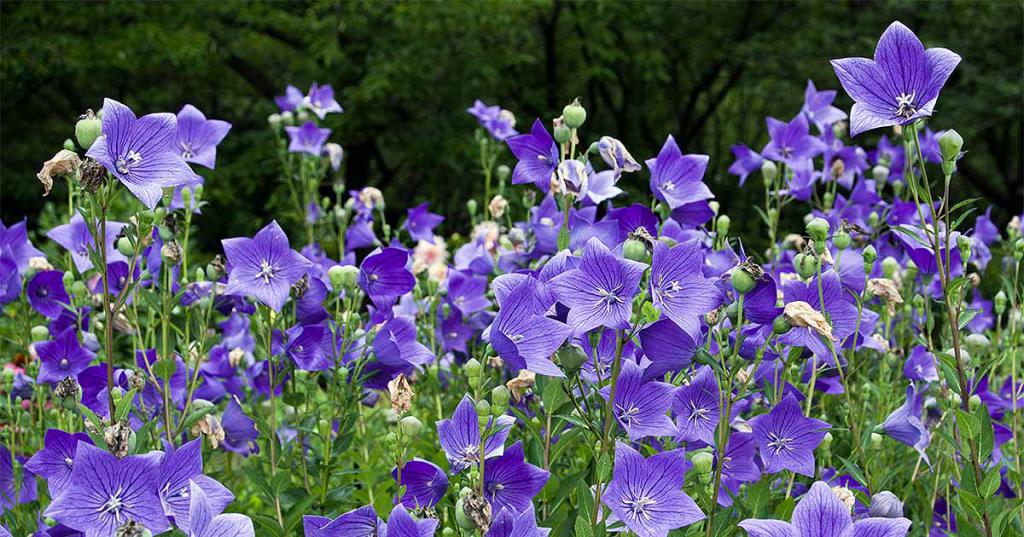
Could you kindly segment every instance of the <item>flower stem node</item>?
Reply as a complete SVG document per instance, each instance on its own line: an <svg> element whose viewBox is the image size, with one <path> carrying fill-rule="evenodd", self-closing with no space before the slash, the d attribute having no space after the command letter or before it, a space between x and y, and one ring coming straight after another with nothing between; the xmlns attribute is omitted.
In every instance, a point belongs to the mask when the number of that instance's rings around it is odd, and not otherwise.
<svg viewBox="0 0 1024 537"><path fill-rule="evenodd" d="M578 129L584 124L587 118L587 113L585 109L581 104L577 97L573 102L563 108L563 116L566 126L570 129Z"/></svg>

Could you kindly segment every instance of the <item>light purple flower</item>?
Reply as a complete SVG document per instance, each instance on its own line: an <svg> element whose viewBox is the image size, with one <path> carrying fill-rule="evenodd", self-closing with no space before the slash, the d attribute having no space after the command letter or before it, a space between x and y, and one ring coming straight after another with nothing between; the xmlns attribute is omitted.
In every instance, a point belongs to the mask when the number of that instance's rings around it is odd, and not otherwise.
<svg viewBox="0 0 1024 537"><path fill-rule="evenodd" d="M832 105L837 93L836 90L826 90L818 91L812 80L809 79L805 90L804 103L801 110L807 117L807 118L818 126L819 130L823 132L833 124L846 118L847 114L836 107Z"/></svg>
<svg viewBox="0 0 1024 537"><path fill-rule="evenodd" d="M903 367L904 376L908 379L914 381L938 381L939 379L934 356L922 345L916 345L912 350Z"/></svg>
<svg viewBox="0 0 1024 537"><path fill-rule="evenodd" d="M760 170L764 161L763 157L758 153L752 150L747 146L743 144L736 144L731 147L735 160L728 170L730 174L736 175L740 177L739 184L742 187L750 174Z"/></svg>
<svg viewBox="0 0 1024 537"><path fill-rule="evenodd" d="M666 537L670 530L687 526L705 518L704 514L692 499L682 489L685 479L685 474L690 465L683 450L664 451L645 459L640 453L625 443L617 441L613 476L602 498L603 502L626 527L641 537Z"/></svg>
<svg viewBox="0 0 1024 537"><path fill-rule="evenodd" d="M398 298L413 290L416 285L416 278L406 266L408 259L408 252L402 249L388 247L372 253L363 260L360 266L358 281L360 287L378 308L384 309L394 304Z"/></svg>
<svg viewBox="0 0 1024 537"><path fill-rule="evenodd" d="M415 207L407 210L407 219L403 226L409 233L413 240L434 243L434 236L433 229L445 220L444 216L429 212L429 203L425 202Z"/></svg>
<svg viewBox="0 0 1024 537"><path fill-rule="evenodd" d="M639 336L645 357L651 361L644 373L644 379L652 379L662 377L667 373L681 371L689 366L698 346L695 340L675 323L669 319L665 318L652 324L641 331Z"/></svg>
<svg viewBox="0 0 1024 537"><path fill-rule="evenodd" d="M201 165L211 169L215 168L216 152L216 146L224 139L231 127L230 123L220 120L208 120L204 114L191 104L186 104L177 115L177 149L185 161Z"/></svg>
<svg viewBox="0 0 1024 537"><path fill-rule="evenodd" d="M650 278L652 305L675 323L695 340L699 338L701 317L716 308L721 303L721 293L711 280L703 277L703 251L699 241L690 241L671 248L658 240L654 246Z"/></svg>
<svg viewBox="0 0 1024 537"><path fill-rule="evenodd" d="M715 197L702 180L710 158L706 155L683 155L674 138L669 135L656 158L648 159L646 163L651 172L650 187L656 198L666 203L673 209L689 203L700 201Z"/></svg>
<svg viewBox="0 0 1024 537"><path fill-rule="evenodd" d="M202 446L203 438L199 437L174 450L172 445L160 460L158 475L158 488L162 504L166 515L174 517L176 526L186 531L191 530L198 535L205 535L198 531L191 517L191 512L194 507L195 491L198 487L203 494L205 507L219 514L234 498L234 494L216 480L203 474Z"/></svg>
<svg viewBox="0 0 1024 537"><path fill-rule="evenodd" d="M50 319L56 319L64 309L71 301L65 289L63 281L63 272L54 270L37 272L27 286L26 293L30 305L39 313Z"/></svg>
<svg viewBox="0 0 1024 537"><path fill-rule="evenodd" d="M550 358L566 339L572 330L569 326L545 315L549 304L542 297L540 287L541 283L529 276L525 277L506 289L502 289L500 283L494 286L500 308L492 323L484 334L484 339L488 340L502 359L513 369L526 369L542 375L563 377L564 373ZM502 281L512 281L508 278Z"/></svg>
<svg viewBox="0 0 1024 537"><path fill-rule="evenodd" d="M547 537L551 530L546 528L537 528L536 517L532 504L529 509L520 512L506 508L501 509L493 518L485 537Z"/></svg>
<svg viewBox="0 0 1024 537"><path fill-rule="evenodd" d="M882 424L885 434L915 449L925 461L930 461L925 451L930 444L930 432L922 420L922 409L924 396L923 391L917 389L913 382L907 386L905 403L888 415Z"/></svg>
<svg viewBox="0 0 1024 537"><path fill-rule="evenodd" d="M598 142L598 152L604 162L614 170L616 178L620 173L630 173L639 171L642 167L629 152L620 140L608 136L603 136Z"/></svg>
<svg viewBox="0 0 1024 537"><path fill-rule="evenodd" d="M291 286L295 283L308 271L312 264L308 259L290 248L288 238L275 220L263 228L252 238L240 237L221 240L229 265L228 282L223 294L249 296L277 311L281 310L288 298Z"/></svg>
<svg viewBox="0 0 1024 537"><path fill-rule="evenodd" d="M77 331L73 328L68 328L52 340L36 343L36 351L40 359L40 367L37 381L55 384L68 377L77 378L79 374L87 368L96 355L88 349L81 346L78 340Z"/></svg>
<svg viewBox="0 0 1024 537"><path fill-rule="evenodd" d="M623 359L619 376L617 380L613 409L613 414L620 425L626 432L630 440L636 441L651 436L670 436L676 434L676 428L671 419L667 416L667 412L672 404L675 387L666 383L655 381L644 381L642 368L634 360ZM600 390L601 398L608 399L611 387L607 386Z"/></svg>
<svg viewBox="0 0 1024 537"><path fill-rule="evenodd" d="M538 118L533 125L530 133L509 137L506 142L513 154L518 160L512 175L512 184L520 184L533 183L544 192L549 192L551 180L559 161L559 153L558 148L553 139Z"/></svg>
<svg viewBox="0 0 1024 537"><path fill-rule="evenodd" d="M439 520L435 518L425 518L417 521L406 509L402 504L398 504L393 509L386 524L382 527L378 537L432 537L435 533Z"/></svg>
<svg viewBox="0 0 1024 537"><path fill-rule="evenodd" d="M715 432L719 421L720 411L720 393L714 373L711 367L706 365L699 368L689 384L680 387L676 390L672 408L676 416L676 423L678 430L678 439L685 442L700 441L710 445L716 445Z"/></svg>
<svg viewBox="0 0 1024 537"><path fill-rule="evenodd" d="M529 463L525 459L522 443L517 442L504 451L503 455L487 458L484 473L484 496L492 508L492 512L507 508L524 511L530 508L532 500L543 488L551 473Z"/></svg>
<svg viewBox="0 0 1024 537"><path fill-rule="evenodd" d="M647 265L616 256L600 240L590 239L583 248L583 254L578 268L566 271L551 280L548 285L560 302L569 308L567 324L573 328L575 334L581 334L599 326L617 329L629 328L633 298L639 290L638 285Z"/></svg>
<svg viewBox="0 0 1024 537"><path fill-rule="evenodd" d="M303 527L305 537L377 537L378 518L372 505L366 505L343 514L332 520L326 517L310 515L303 516Z"/></svg>
<svg viewBox="0 0 1024 537"><path fill-rule="evenodd" d="M343 110L339 103L335 100L333 88L328 84L321 86L314 82L303 100L303 104L321 120L325 118L328 113L341 113Z"/></svg>
<svg viewBox="0 0 1024 537"><path fill-rule="evenodd" d="M821 442L831 425L820 420L805 417L795 397L789 393L769 413L756 416L749 421L759 446L766 473L776 473L786 469L802 475L813 476L815 467L814 451Z"/></svg>
<svg viewBox="0 0 1024 537"><path fill-rule="evenodd" d="M738 525L746 530L750 537L904 537L910 529L911 521L905 518L866 518L853 522L849 508L832 492L830 486L822 481L816 481L795 508L790 523L778 520L745 519Z"/></svg>
<svg viewBox="0 0 1024 537"><path fill-rule="evenodd" d="M294 153L306 153L319 158L324 144L331 133L331 129L318 127L313 121L308 121L300 127L290 126L284 127L290 139L288 150Z"/></svg>
<svg viewBox="0 0 1024 537"><path fill-rule="evenodd" d="M79 272L84 272L94 267L88 251L97 249L96 243L85 220L79 213L75 213L68 224L64 224L54 227L47 233L47 237L53 240L70 252L74 263ZM108 263L119 261L127 261L127 258L118 252L114 245L115 240L126 224L113 221L106 221L106 236L104 242Z"/></svg>
<svg viewBox="0 0 1024 537"><path fill-rule="evenodd" d="M835 72L845 90L855 101L850 113L851 136L880 127L909 124L919 118L931 116L941 88L961 60L960 56L944 48L925 49L918 37L902 23L895 21L887 28L878 41L873 60L859 57L831 60Z"/></svg>
<svg viewBox="0 0 1024 537"><path fill-rule="evenodd" d="M135 115L128 107L117 101L108 98L104 100L102 123L102 134L88 150L87 155L99 162L151 210L155 207L163 195L163 188L189 183L194 177L194 173L173 145L177 134L177 122L175 116L169 113L150 114L137 119Z"/></svg>
<svg viewBox="0 0 1024 537"><path fill-rule="evenodd" d="M190 493L185 496L189 501L188 517L190 521L188 532L188 537L254 537L255 533L252 521L245 515L236 513L222 514L223 507L216 501L210 498L206 489L192 480L189 484ZM178 522L177 516L174 521Z"/></svg>
<svg viewBox="0 0 1024 537"><path fill-rule="evenodd" d="M455 474L479 462L479 456L481 437L478 415L473 400L466 394L455 409L451 419L439 420L437 424L437 431L440 444L447 457L451 472ZM486 458L498 456L504 452L504 443L515 420L510 416L501 416L492 420L488 426L490 433L485 444Z"/></svg>
<svg viewBox="0 0 1024 537"><path fill-rule="evenodd" d="M400 503L410 509L434 507L444 496L447 491L449 482L448 477L442 469L431 462L417 458L407 462L402 466L401 480L397 485L405 487L405 493L400 499ZM397 481L398 473L397 468L392 471L392 475Z"/></svg>
<svg viewBox="0 0 1024 537"><path fill-rule="evenodd" d="M46 510L45 515L85 534L85 537L107 537L115 534L117 529L130 519L154 533L160 533L170 528L158 494L157 459L149 456L130 456L120 459L101 449L85 443L79 443L73 463L70 484L60 496L56 497Z"/></svg>
<svg viewBox="0 0 1024 537"><path fill-rule="evenodd" d="M303 102L304 97L299 89L292 85L288 85L284 96L275 96L275 101L282 112L294 112Z"/></svg>
<svg viewBox="0 0 1024 537"><path fill-rule="evenodd" d="M27 470L47 480L50 497L58 497L67 487L70 483L71 473L76 452L80 442L92 444L91 440L87 434L81 432L72 434L59 429L48 429L44 437L44 448L33 455L24 465Z"/></svg>
<svg viewBox="0 0 1024 537"><path fill-rule="evenodd" d="M776 161L785 163L791 168L801 170L809 169L812 158L822 153L827 146L818 138L809 134L809 124L805 115L799 114L788 123L783 122L771 117L766 119L770 140L762 150L764 157Z"/></svg>
<svg viewBox="0 0 1024 537"><path fill-rule="evenodd" d="M511 112L501 109L498 105L489 106L478 98L471 108L466 109L467 112L475 117L484 128L498 141L504 141L510 137L519 134L514 128L515 124L515 119Z"/></svg>

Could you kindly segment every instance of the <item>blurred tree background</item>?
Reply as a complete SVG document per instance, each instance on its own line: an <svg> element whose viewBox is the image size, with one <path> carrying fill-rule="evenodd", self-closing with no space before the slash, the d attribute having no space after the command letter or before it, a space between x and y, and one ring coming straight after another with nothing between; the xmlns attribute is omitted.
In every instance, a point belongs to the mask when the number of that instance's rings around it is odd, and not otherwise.
<svg viewBox="0 0 1024 537"><path fill-rule="evenodd" d="M201 2L4 2L0 8L0 210L4 222L37 215L46 203L34 173L71 136L76 118L87 108L99 109L105 95L123 101L139 113L179 110L187 102L235 126L218 150L217 170L204 172L209 207L199 221L202 250L219 251L218 238L250 234L271 217L270 202L278 185L272 137L265 120L276 108L272 100L291 82L304 91L313 81L332 84L346 112L328 117L333 140L346 147L345 174L349 189L371 184L383 190L395 221L413 204L429 199L434 210L449 216L442 232L460 231L466 220L465 200L483 191L474 140L475 120L464 111L477 97L515 112L522 131L538 116L548 123L572 97L580 96L590 114L583 133L588 141L606 133L621 139L638 159L653 157L668 133L674 135L684 150L712 155L706 179L739 232L754 235L760 225L750 208L762 195L758 187L741 191L726 170L733 159L728 147L742 141L758 150L766 140L765 115L788 120L799 111L808 78L821 88L839 88L828 59L849 56L871 56L877 38L892 20L900 20L915 30L927 46L944 46L964 57L940 98L932 129L955 127L966 140L967 154L954 190L957 198L982 197L995 206L994 218L1003 223L1023 209L1022 132L1024 13L1021 2L624 2L494 1L326 3L205 1ZM646 173L622 181L633 192L647 191ZM879 133L868 133L857 141L872 146ZM60 204L63 186L59 184L48 200ZM847 110L851 101L841 92L836 104Z"/></svg>

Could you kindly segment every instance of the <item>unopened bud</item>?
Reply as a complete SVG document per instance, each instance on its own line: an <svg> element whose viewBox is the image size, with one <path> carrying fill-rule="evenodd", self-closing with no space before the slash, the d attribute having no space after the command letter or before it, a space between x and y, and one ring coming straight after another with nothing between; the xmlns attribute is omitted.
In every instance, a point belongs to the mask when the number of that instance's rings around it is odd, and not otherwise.
<svg viewBox="0 0 1024 537"><path fill-rule="evenodd" d="M697 453L692 457L691 461L694 470L698 475L705 474L709 474L712 472L714 461L714 457L710 452L702 451Z"/></svg>
<svg viewBox="0 0 1024 537"><path fill-rule="evenodd" d="M728 236L731 222L731 220L728 215L723 214L718 217L716 221L716 225L717 231L719 236Z"/></svg>
<svg viewBox="0 0 1024 537"><path fill-rule="evenodd" d="M571 103L563 108L563 116L566 126L571 129L577 129L583 125L587 117L586 109L581 104L578 98Z"/></svg>
<svg viewBox="0 0 1024 537"><path fill-rule="evenodd" d="M116 247L118 252L127 257L130 257L134 254L133 247L130 240L126 237L121 237L117 240Z"/></svg>
<svg viewBox="0 0 1024 537"><path fill-rule="evenodd" d="M645 263L649 261L649 253L646 246L642 241L635 239L627 239L623 245L623 253L624 257L630 260Z"/></svg>
<svg viewBox="0 0 1024 537"><path fill-rule="evenodd" d="M1007 300L1007 296L1004 291L1000 290L995 296L993 300L994 306L994 310L997 315L1002 315L1006 308Z"/></svg>
<svg viewBox="0 0 1024 537"><path fill-rule="evenodd" d="M497 178L501 181L507 180L511 173L511 169L506 165L502 164L502 165L497 166L495 170Z"/></svg>
<svg viewBox="0 0 1024 537"><path fill-rule="evenodd" d="M883 491L872 496L870 505L868 511L868 516L875 518L903 518L903 504L896 495L888 491Z"/></svg>
<svg viewBox="0 0 1024 537"><path fill-rule="evenodd" d="M769 160L765 160L761 167L761 172L765 182L768 184L772 183L778 175L778 169L775 163Z"/></svg>
<svg viewBox="0 0 1024 537"><path fill-rule="evenodd" d="M845 250L849 247L851 242L851 238L849 233L843 230L838 230L833 236L833 243L835 247L841 250Z"/></svg>
<svg viewBox="0 0 1024 537"><path fill-rule="evenodd" d="M959 156L963 146L964 140L955 129L946 130L939 138L938 143L943 161L950 162L955 162Z"/></svg>
<svg viewBox="0 0 1024 537"><path fill-rule="evenodd" d="M398 421L398 427L404 437L415 438L422 431L423 425L421 421L414 416L406 416Z"/></svg>
<svg viewBox="0 0 1024 537"><path fill-rule="evenodd" d="M328 271L328 276L334 289L354 289L358 284L359 269L351 265L334 265Z"/></svg>
<svg viewBox="0 0 1024 537"><path fill-rule="evenodd" d="M482 374L482 367L479 361L474 358L470 358L463 367L465 373L467 377L472 381L478 380Z"/></svg>
<svg viewBox="0 0 1024 537"><path fill-rule="evenodd" d="M75 135L80 146L85 149L89 149L102 133L102 123L100 119L96 117L92 110L88 110L76 124L75 129Z"/></svg>
<svg viewBox="0 0 1024 537"><path fill-rule="evenodd" d="M502 409L507 406L512 394L505 385L498 385L491 390L491 398L494 408L500 408Z"/></svg>
<svg viewBox="0 0 1024 537"><path fill-rule="evenodd" d="M890 169L886 166L880 164L873 167L872 172L872 176L874 180L880 183L886 182L890 174Z"/></svg>
<svg viewBox="0 0 1024 537"><path fill-rule="evenodd" d="M49 331L47 327L38 325L32 327L30 332L31 334L32 341L37 342L44 341L49 338Z"/></svg>
<svg viewBox="0 0 1024 537"><path fill-rule="evenodd" d="M873 432L870 437L870 445L873 450L877 450L881 448L883 440L883 438L881 434Z"/></svg>
<svg viewBox="0 0 1024 537"><path fill-rule="evenodd" d="M792 326L786 318L785 315L779 315L773 322L773 332L777 335L781 335L787 333L791 330Z"/></svg>
<svg viewBox="0 0 1024 537"><path fill-rule="evenodd" d="M478 206L476 200L471 198L466 203L467 210L470 216L474 216L476 214Z"/></svg>
<svg viewBox="0 0 1024 537"><path fill-rule="evenodd" d="M827 238L830 227L829 222L820 217L816 217L806 224L806 230L811 239L815 241L818 244L824 244Z"/></svg>
<svg viewBox="0 0 1024 537"><path fill-rule="evenodd" d="M889 279L893 280L896 278L896 274L900 267L898 261L890 256L885 258L882 262L882 267L884 276Z"/></svg>

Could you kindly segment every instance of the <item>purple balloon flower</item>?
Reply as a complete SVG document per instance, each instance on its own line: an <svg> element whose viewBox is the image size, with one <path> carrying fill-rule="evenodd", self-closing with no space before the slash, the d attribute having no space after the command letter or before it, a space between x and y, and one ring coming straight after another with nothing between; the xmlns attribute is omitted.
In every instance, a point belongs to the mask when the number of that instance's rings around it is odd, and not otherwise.
<svg viewBox="0 0 1024 537"><path fill-rule="evenodd" d="M503 508L510 508L520 512L530 508L532 500L542 489L550 476L549 472L526 462L521 442L516 442L499 456L487 458L484 473L484 497L490 504L493 511L499 511Z"/></svg>
<svg viewBox="0 0 1024 537"><path fill-rule="evenodd" d="M433 229L445 220L444 216L429 212L429 203L425 202L415 207L407 210L407 219L403 225L403 229L407 230L412 238L417 241L426 241L432 243L434 242L434 236Z"/></svg>
<svg viewBox="0 0 1024 537"><path fill-rule="evenodd" d="M644 379L650 379L661 377L666 373L681 371L689 366L698 346L695 340L670 319L662 319L643 329L639 335L640 341L645 355L651 362L647 367L644 373Z"/></svg>
<svg viewBox="0 0 1024 537"><path fill-rule="evenodd" d="M510 137L519 134L514 128L515 120L511 113L502 109L496 105L489 106L478 98L472 107L465 110L475 117L484 128L498 141L503 141Z"/></svg>
<svg viewBox="0 0 1024 537"><path fill-rule="evenodd" d="M36 477L29 471L22 472L21 483L16 486L14 468L12 461L20 461L20 457L14 457L5 445L0 442L0 512L4 513L19 504L31 502L37 500Z"/></svg>
<svg viewBox="0 0 1024 537"><path fill-rule="evenodd" d="M80 373L87 369L90 363L96 356L93 352L81 346L75 328L68 328L52 340L38 343L36 345L36 351L40 359L40 367L37 381L55 384L68 377L77 378Z"/></svg>
<svg viewBox="0 0 1024 537"><path fill-rule="evenodd" d="M88 150L87 155L99 162L151 210L155 207L162 197L164 188L193 182L195 174L181 156L174 143L178 130L175 115L168 113L154 113L139 118L124 104L108 98L103 101L102 134Z"/></svg>
<svg viewBox="0 0 1024 537"><path fill-rule="evenodd" d="M158 474L158 487L163 508L168 516L173 516L176 526L186 531L191 528L194 533L198 533L190 515L193 505L189 498L193 499L196 486L203 492L206 507L219 514L234 499L234 495L218 481L203 474L202 445L203 439L200 437L186 443L176 450L172 445L160 460Z"/></svg>
<svg viewBox="0 0 1024 537"><path fill-rule="evenodd" d="M394 507L389 517L388 521L382 528L378 537L432 537L435 533L439 520L435 518L428 518L417 520L410 514L402 504L399 504Z"/></svg>
<svg viewBox="0 0 1024 537"><path fill-rule="evenodd" d="M544 192L549 192L552 178L559 162L559 150L553 139L538 118L533 125L530 133L510 137L506 141L512 153L518 160L512 175L512 184L522 184L533 183Z"/></svg>
<svg viewBox="0 0 1024 537"><path fill-rule="evenodd" d="M219 506L220 502L210 497L207 490L194 481L189 481L189 493L185 495L189 502L188 516L190 523L188 533L189 537L255 537L253 522L245 515L234 513L222 514L223 506ZM176 516L175 521L180 528L181 526Z"/></svg>
<svg viewBox="0 0 1024 537"><path fill-rule="evenodd" d="M253 420L244 413L240 405L235 397L230 397L228 404L221 418L221 424L226 436L222 444L225 450L247 456L252 453L259 453L259 447L255 440L260 436Z"/></svg>
<svg viewBox="0 0 1024 537"><path fill-rule="evenodd" d="M570 334L570 327L545 315L549 304L541 298L541 283L529 276L525 276L508 289L500 289L501 284L497 284L495 288L500 308L491 325L484 333L484 338L489 341L501 358L513 369L527 369L538 374L560 377L565 376L560 368L550 360L551 355L558 349Z"/></svg>
<svg viewBox="0 0 1024 537"><path fill-rule="evenodd" d="M735 158L734 162L728 169L729 173L735 175L739 176L739 184L742 187L750 174L760 170L764 161L763 157L758 153L752 150L747 146L743 144L732 145L731 150Z"/></svg>
<svg viewBox="0 0 1024 537"><path fill-rule="evenodd" d="M656 198L667 203L672 210L686 204L713 198L713 194L702 180L710 158L706 155L683 155L674 138L669 135L656 158L648 159L646 163L651 172L650 187Z"/></svg>
<svg viewBox="0 0 1024 537"><path fill-rule="evenodd" d="M69 485L73 463L79 442L93 444L87 433L70 433L57 429L48 429L44 438L44 448L32 456L25 464L25 468L30 472L46 479L51 497L58 497Z"/></svg>
<svg viewBox="0 0 1024 537"><path fill-rule="evenodd" d="M721 303L721 293L711 280L704 278L702 270L703 266L703 253L701 245L698 241L690 241L671 248L659 241L654 244L650 281L652 302L655 308L675 323L695 340L699 338L701 317L716 308Z"/></svg>
<svg viewBox="0 0 1024 537"><path fill-rule="evenodd" d="M821 442L831 425L820 420L805 417L795 397L790 393L767 414L758 415L750 420L754 436L759 446L761 458L765 465L765 472L776 473L786 469L802 475L813 476L815 467L814 450Z"/></svg>
<svg viewBox="0 0 1024 537"><path fill-rule="evenodd" d="M934 356L922 345L916 345L912 350L903 367L904 376L908 379L914 381L923 381L930 382L939 380Z"/></svg>
<svg viewBox="0 0 1024 537"><path fill-rule="evenodd" d="M157 534L170 529L158 492L157 459L150 456L130 456L120 459L101 449L85 443L79 443L73 464L69 486L60 496L56 497L46 510L45 515L84 533L86 537L103 537L114 535L119 527L130 519Z"/></svg>
<svg viewBox="0 0 1024 537"><path fill-rule="evenodd" d="M208 120L204 114L191 104L186 104L177 115L177 149L185 161L201 165L211 169L215 168L216 152L216 146L224 139L231 127L230 123L220 120Z"/></svg>
<svg viewBox="0 0 1024 537"><path fill-rule="evenodd" d="M675 387L667 383L643 380L643 370L634 360L622 360L620 375L617 380L613 408L613 414L618 422L626 432L630 440L634 441L651 436L669 436L676 434L676 428L671 419L667 416L667 412L672 404ZM610 393L610 385L600 389L600 394L606 401Z"/></svg>
<svg viewBox="0 0 1024 537"><path fill-rule="evenodd" d="M783 122L771 117L766 119L770 140L762 150L762 154L767 158L776 161L785 163L791 168L799 170L806 170L810 168L812 158L822 153L827 146L818 138L809 134L809 125L806 115L799 114L788 123Z"/></svg>
<svg viewBox="0 0 1024 537"><path fill-rule="evenodd" d="M332 520L326 517L310 515L303 516L303 526L305 537L377 537L378 518L372 505L367 505L345 513Z"/></svg>
<svg viewBox="0 0 1024 537"><path fill-rule="evenodd" d="M575 334L582 334L600 326L616 329L628 329L632 310L632 300L639 290L639 282L647 265L617 256L598 240L592 239L586 243L578 268L566 271L552 279L549 283L552 291L561 303L569 308L567 324L573 328Z"/></svg>
<svg viewBox="0 0 1024 537"><path fill-rule="evenodd" d="M41 314L50 319L56 319L64 309L64 305L70 304L70 299L65 289L63 281L63 272L54 270L38 272L30 281L27 287L26 294L30 305Z"/></svg>
<svg viewBox="0 0 1024 537"><path fill-rule="evenodd" d="M914 384L910 383L907 388L905 403L887 416L882 425L885 434L915 449L925 461L930 462L925 450L930 444L930 433L922 419L922 408L924 396L923 392L918 390Z"/></svg>
<svg viewBox="0 0 1024 537"><path fill-rule="evenodd" d="M408 259L408 252L402 249L389 247L380 250L366 257L361 263L358 281L360 287L379 309L391 307L399 297L413 290L416 285L416 278L406 266Z"/></svg>
<svg viewBox="0 0 1024 537"><path fill-rule="evenodd" d="M439 441L446 454L450 467L450 471L455 474L479 462L479 456L481 437L476 408L472 399L466 394L455 409L451 419L440 420L436 423ZM485 457L489 458L500 455L504 452L504 443L515 420L510 416L500 416L491 421L488 427L491 429L491 435L487 437L485 445Z"/></svg>
<svg viewBox="0 0 1024 537"><path fill-rule="evenodd" d="M532 503L529 509L519 512L512 509L504 508L493 517L485 537L547 537L551 530L546 528L538 528Z"/></svg>
<svg viewBox="0 0 1024 537"><path fill-rule="evenodd" d="M721 410L719 388L712 368L706 365L699 368L689 384L679 387L675 393L672 408L676 416L676 423L678 430L678 440L687 442L700 441L710 445L715 445L715 431L717 427Z"/></svg>
<svg viewBox="0 0 1024 537"><path fill-rule="evenodd" d="M250 296L279 312L288 298L291 286L301 278L313 264L308 259L290 248L288 238L275 220L262 229L252 238L241 237L221 240L229 265L228 282L224 293L230 295Z"/></svg>
<svg viewBox="0 0 1024 537"><path fill-rule="evenodd" d="M961 60L960 56L944 48L925 49L918 37L902 23L895 21L887 28L878 41L873 60L859 57L831 60L835 72L845 90L855 101L850 113L851 136L876 128L897 125L906 125L920 118L931 116L941 88Z"/></svg>
<svg viewBox="0 0 1024 537"><path fill-rule="evenodd" d="M288 85L284 96L275 96L275 101L282 112L294 112L303 102L304 96L298 88L292 85Z"/></svg>
<svg viewBox="0 0 1024 537"><path fill-rule="evenodd" d="M602 500L615 516L640 537L666 537L670 530L687 526L705 518L704 514L694 501L682 489L690 463L686 459L684 450L665 451L644 459L640 453L625 443L617 442L613 475Z"/></svg>
<svg viewBox="0 0 1024 537"><path fill-rule="evenodd" d="M448 477L442 469L431 462L419 458L415 458L402 466L401 480L397 485L405 487L405 493L400 499L400 503L410 509L434 507L444 496L447 491L449 482ZM397 481L398 473L397 468L392 471L392 475Z"/></svg>
<svg viewBox="0 0 1024 537"><path fill-rule="evenodd" d="M821 293L819 293L817 276L807 283L799 281L788 281L783 286L784 303L805 302L813 309L823 313L832 324L832 333L836 340L829 343L835 347L846 338L854 334L857 326L857 308L848 298L842 287L840 277L833 271L829 270L821 275ZM813 352L817 360L823 361L831 366L836 366L831 349L811 327L794 327L778 340L788 345L805 347ZM824 309L820 306L824 297Z"/></svg>
<svg viewBox="0 0 1024 537"><path fill-rule="evenodd" d="M838 108L832 105L837 93L837 90L826 90L818 91L812 80L809 79L805 90L804 103L800 112L806 115L808 119L816 124L820 131L824 132L833 124L839 121L846 119L847 114Z"/></svg>
<svg viewBox="0 0 1024 537"><path fill-rule="evenodd" d="M320 156L324 144L331 133L331 129L318 127L313 121L308 121L300 127L292 126L284 127L290 139L288 150L294 153L307 153L316 157Z"/></svg>
<svg viewBox="0 0 1024 537"><path fill-rule="evenodd" d="M830 486L822 481L817 481L796 506L791 517L791 523L778 520L745 519L738 525L746 530L750 537L901 537L909 531L911 521L905 518L866 518L853 522L849 508L832 492Z"/></svg>
<svg viewBox="0 0 1024 537"><path fill-rule="evenodd" d="M320 87L315 81L311 86L302 103L321 120L325 118L328 113L340 113L344 111L339 103L335 100L333 88L328 83Z"/></svg>
<svg viewBox="0 0 1024 537"><path fill-rule="evenodd" d="M75 213L68 224L59 225L53 228L47 233L47 237L53 240L70 252L75 265L79 272L84 272L93 268L93 264L88 251L97 249L96 243L85 220L79 213ZM126 224L120 222L108 221L106 225L106 236L104 242L108 263L128 260L114 246L114 242Z"/></svg>

